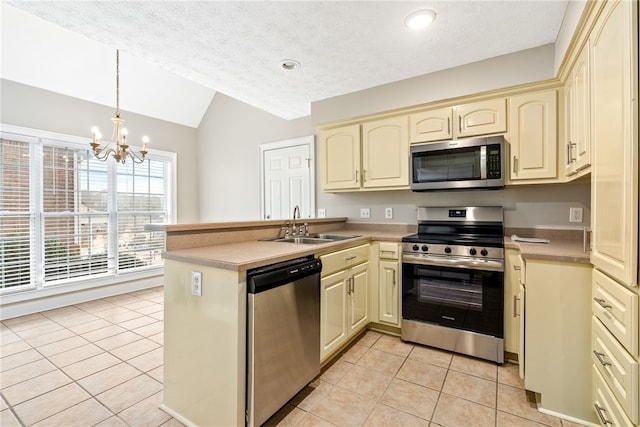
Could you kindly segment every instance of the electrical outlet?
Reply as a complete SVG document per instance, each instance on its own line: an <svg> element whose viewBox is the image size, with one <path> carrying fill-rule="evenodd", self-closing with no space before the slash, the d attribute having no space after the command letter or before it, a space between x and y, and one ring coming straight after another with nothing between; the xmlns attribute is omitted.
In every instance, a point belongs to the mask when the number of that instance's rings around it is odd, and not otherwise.
<svg viewBox="0 0 640 427"><path fill-rule="evenodd" d="M569 222L583 223L583 208L570 208L570 217Z"/></svg>
<svg viewBox="0 0 640 427"><path fill-rule="evenodd" d="M370 218L370 208L361 208L360 211L360 218Z"/></svg>
<svg viewBox="0 0 640 427"><path fill-rule="evenodd" d="M192 271L191 278L191 286L192 294L198 296L202 296L202 273L197 271Z"/></svg>
<svg viewBox="0 0 640 427"><path fill-rule="evenodd" d="M317 214L318 218L326 218L326 209L322 208L319 208Z"/></svg>
<svg viewBox="0 0 640 427"><path fill-rule="evenodd" d="M389 207L385 208L385 218L388 219L392 219L393 217L393 209L392 207Z"/></svg>

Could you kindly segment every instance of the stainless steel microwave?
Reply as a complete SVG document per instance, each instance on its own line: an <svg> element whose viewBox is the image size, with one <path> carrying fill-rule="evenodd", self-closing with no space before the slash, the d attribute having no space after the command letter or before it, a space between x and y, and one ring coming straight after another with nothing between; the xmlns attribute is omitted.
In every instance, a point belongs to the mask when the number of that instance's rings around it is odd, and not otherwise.
<svg viewBox="0 0 640 427"><path fill-rule="evenodd" d="M505 177L505 141L503 136L491 136L415 145L411 146L411 171L412 175L411 186L412 191L426 191L450 189L495 189L504 187Z"/></svg>

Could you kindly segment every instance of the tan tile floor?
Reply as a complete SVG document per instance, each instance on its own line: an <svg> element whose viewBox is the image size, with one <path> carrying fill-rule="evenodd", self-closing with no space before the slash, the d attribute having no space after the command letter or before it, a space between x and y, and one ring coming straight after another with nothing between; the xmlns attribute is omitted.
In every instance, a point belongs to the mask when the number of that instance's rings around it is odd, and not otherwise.
<svg viewBox="0 0 640 427"><path fill-rule="evenodd" d="M69 427L100 426L123 426L171 427L183 425L158 408L162 399L163 363L163 288L155 288L2 321L0 330L0 426L62 426ZM537 412L529 401L513 363L502 366L421 346L404 343L398 338L369 330L266 424L284 426L486 426L569 426L573 424Z"/></svg>

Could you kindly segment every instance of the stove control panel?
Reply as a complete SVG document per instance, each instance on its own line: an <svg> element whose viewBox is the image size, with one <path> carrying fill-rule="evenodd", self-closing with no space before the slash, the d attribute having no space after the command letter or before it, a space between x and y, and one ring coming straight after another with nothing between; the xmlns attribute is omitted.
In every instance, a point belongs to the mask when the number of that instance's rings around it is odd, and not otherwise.
<svg viewBox="0 0 640 427"><path fill-rule="evenodd" d="M504 258L504 249L492 247L486 248L482 248L460 245L421 244L417 243L403 243L403 253L418 255L423 254L450 256L468 256L480 258L487 258L500 259Z"/></svg>

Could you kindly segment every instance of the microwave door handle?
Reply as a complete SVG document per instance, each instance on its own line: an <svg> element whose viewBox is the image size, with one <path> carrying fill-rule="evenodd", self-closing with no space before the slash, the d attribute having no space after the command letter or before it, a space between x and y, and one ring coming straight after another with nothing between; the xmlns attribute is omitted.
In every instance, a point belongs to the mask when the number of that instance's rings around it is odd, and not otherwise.
<svg viewBox="0 0 640 427"><path fill-rule="evenodd" d="M480 147L480 171L481 179L486 179L487 177L487 158L486 151L487 147L484 145Z"/></svg>

